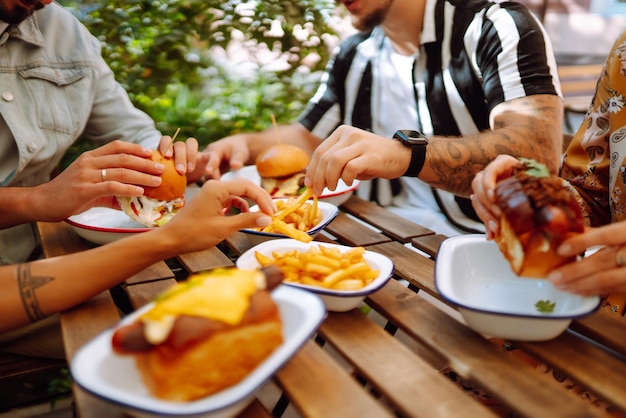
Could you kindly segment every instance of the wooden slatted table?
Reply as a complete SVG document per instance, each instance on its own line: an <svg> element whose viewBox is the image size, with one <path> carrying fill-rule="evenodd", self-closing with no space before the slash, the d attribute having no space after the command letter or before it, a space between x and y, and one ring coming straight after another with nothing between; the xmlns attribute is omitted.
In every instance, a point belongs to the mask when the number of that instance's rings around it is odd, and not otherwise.
<svg viewBox="0 0 626 418"><path fill-rule="evenodd" d="M341 207L342 213L316 239L350 245L361 245L392 258L394 265L394 279L365 300L372 312L368 315L357 309L346 313L329 313L318 332L274 377L272 383L280 393L277 402L270 404L259 396L239 417L279 417L289 404L289 413L312 418L351 417L493 417L493 412L469 396L435 368L433 358L489 392L512 411L524 417L602 417L603 413L517 358L508 354L461 323L439 296L434 285L434 265L439 244L446 238L394 215L372 203L354 196ZM510 342L521 350L554 367L626 414L626 320L622 317L604 318L597 314L573 323L570 330L552 341L537 343ZM246 234L237 233L215 248L161 262L130 278L114 292L105 292L61 315L66 352L70 360L78 349L96 335L119 320L120 314L112 295L123 292L133 309L143 306L164 289L193 272L233 264L239 254L252 247ZM40 223L39 229L45 257L83 250L89 246L64 223ZM74 387L77 417L122 417L122 411ZM419 292L435 297L435 303L423 296Z"/></svg>

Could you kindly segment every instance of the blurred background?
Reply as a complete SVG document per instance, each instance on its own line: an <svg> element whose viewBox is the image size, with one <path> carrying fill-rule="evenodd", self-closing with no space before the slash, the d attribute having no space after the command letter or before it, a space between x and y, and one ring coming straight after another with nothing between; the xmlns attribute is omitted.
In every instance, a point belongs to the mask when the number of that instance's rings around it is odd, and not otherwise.
<svg viewBox="0 0 626 418"><path fill-rule="evenodd" d="M262 1L224 0L61 0L102 42L104 56L135 104L152 116L163 134L172 134L180 127L180 139L193 136L203 145L236 132L264 129L271 124L271 114L281 123L291 122L302 110L314 90L331 53L341 39L353 31L348 17L334 0L268 0ZM584 65L602 63L613 41L626 25L626 0L521 0L543 21L553 42L559 65L577 67L580 74ZM587 77L587 83L565 93L576 98L578 112L570 112L567 130L572 130L592 89L597 67L585 68L587 75L572 73L578 78ZM64 165L91 145L81 141L70 152Z"/></svg>

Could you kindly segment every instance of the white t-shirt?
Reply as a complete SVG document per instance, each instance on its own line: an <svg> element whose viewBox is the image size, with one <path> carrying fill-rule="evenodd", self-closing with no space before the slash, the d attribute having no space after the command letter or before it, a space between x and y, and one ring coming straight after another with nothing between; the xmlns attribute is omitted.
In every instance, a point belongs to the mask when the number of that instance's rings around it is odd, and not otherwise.
<svg viewBox="0 0 626 418"><path fill-rule="evenodd" d="M373 112L372 129L375 134L390 138L399 129L419 129L427 136L432 135L431 126L419 126L412 75L414 63L420 68L419 54L408 56L399 54L394 51L389 39L385 38L383 47L373 69L378 75L373 77L373 87L372 102ZM417 178L401 177L402 193L393 197L387 180L377 179L379 189L378 196L381 201L391 211L430 229L437 233L452 236L467 233L454 227L440 210L432 191L431 186ZM362 182L356 194L367 199L370 193L371 182ZM425 91L421 82L415 87L419 93ZM477 229L483 225L477 223ZM417 80L423 79L418 76Z"/></svg>

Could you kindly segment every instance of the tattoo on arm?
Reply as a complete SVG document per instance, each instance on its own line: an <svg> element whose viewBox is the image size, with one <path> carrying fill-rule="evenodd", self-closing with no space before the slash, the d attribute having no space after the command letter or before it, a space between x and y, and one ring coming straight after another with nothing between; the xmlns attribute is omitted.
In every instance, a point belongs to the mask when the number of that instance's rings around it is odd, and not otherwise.
<svg viewBox="0 0 626 418"><path fill-rule="evenodd" d="M54 277L48 276L33 276L31 273L31 267L30 263L18 264L17 278L19 291L24 308L31 322L35 322L45 317L45 315L41 309L35 293L36 289L54 280Z"/></svg>

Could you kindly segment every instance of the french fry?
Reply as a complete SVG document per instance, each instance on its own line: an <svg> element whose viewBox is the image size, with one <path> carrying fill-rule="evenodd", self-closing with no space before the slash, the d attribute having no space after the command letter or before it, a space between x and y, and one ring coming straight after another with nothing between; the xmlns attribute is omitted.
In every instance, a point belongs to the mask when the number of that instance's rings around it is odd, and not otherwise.
<svg viewBox="0 0 626 418"><path fill-rule="evenodd" d="M312 189L307 188L305 192L297 198L294 204L290 205L274 214L273 219L277 219L281 220L288 215L296 211L300 207L311 197L312 193Z"/></svg>
<svg viewBox="0 0 626 418"><path fill-rule="evenodd" d="M304 242L309 242L313 239L306 232L311 230L314 226L320 223L322 219L322 214L318 208L318 201L317 196L313 196L312 202L307 202L312 195L312 190L308 187L305 192L296 199L292 197L285 200L280 200L276 201L276 207L277 211L272 217L272 223L264 228L257 228L258 231L269 233L279 233Z"/></svg>
<svg viewBox="0 0 626 418"><path fill-rule="evenodd" d="M379 271L373 268L364 260L365 249L361 247L356 247L343 253L336 248L317 246L304 251L291 250L281 253L274 252L269 256L260 255L257 251L255 254L258 261L264 267L270 258L270 263L279 267L285 276L285 281L340 290L357 290L372 282L378 276Z"/></svg>
<svg viewBox="0 0 626 418"><path fill-rule="evenodd" d="M313 237L309 235L305 232L301 231L294 227L289 225L282 221L277 219L272 219L272 225L275 231L283 234L291 238L304 242L309 242L313 240Z"/></svg>

